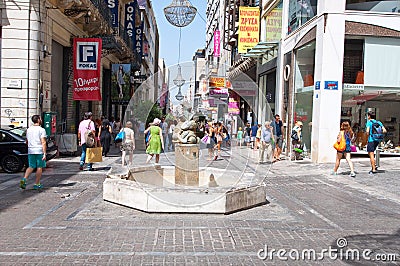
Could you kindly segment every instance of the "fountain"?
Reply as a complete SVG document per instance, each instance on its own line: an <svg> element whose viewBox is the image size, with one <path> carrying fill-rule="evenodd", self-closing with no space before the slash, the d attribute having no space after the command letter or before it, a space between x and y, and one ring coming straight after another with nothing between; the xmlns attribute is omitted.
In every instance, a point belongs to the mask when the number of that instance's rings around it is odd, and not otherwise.
<svg viewBox="0 0 400 266"><path fill-rule="evenodd" d="M103 199L108 201L147 212L166 213L217 213L226 214L266 203L266 193L264 185L254 178L254 174L244 173L239 170L208 167L199 167L200 142L193 129L198 123L194 120L189 120L176 127L174 138L176 142L175 151L175 166L150 165L130 167L126 173L110 172L103 184Z"/></svg>

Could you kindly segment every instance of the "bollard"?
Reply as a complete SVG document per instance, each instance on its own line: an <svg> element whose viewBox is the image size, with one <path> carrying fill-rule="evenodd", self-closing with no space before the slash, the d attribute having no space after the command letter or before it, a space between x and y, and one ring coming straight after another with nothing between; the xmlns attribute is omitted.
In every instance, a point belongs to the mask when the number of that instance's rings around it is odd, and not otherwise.
<svg viewBox="0 0 400 266"><path fill-rule="evenodd" d="M376 168L380 167L380 151L381 150L377 149L376 150L375 162Z"/></svg>

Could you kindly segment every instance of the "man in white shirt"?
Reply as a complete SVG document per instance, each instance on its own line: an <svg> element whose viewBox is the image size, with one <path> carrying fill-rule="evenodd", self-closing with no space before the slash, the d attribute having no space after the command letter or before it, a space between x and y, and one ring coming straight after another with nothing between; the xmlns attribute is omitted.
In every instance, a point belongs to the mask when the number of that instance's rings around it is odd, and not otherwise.
<svg viewBox="0 0 400 266"><path fill-rule="evenodd" d="M40 181L42 174L42 170L46 165L46 139L47 137L45 129L41 127L42 121L40 115L33 115L31 119L34 124L26 130L26 140L28 147L28 167L23 177L20 182L20 188L25 189L26 187L27 179L34 169L36 169L36 179L33 188L37 190L43 188Z"/></svg>
<svg viewBox="0 0 400 266"><path fill-rule="evenodd" d="M90 112L86 112L84 116L84 120L81 121L79 125L78 134L78 143L82 148L82 150L80 162L80 170L83 170L85 162L87 145L86 146L85 133L86 131L91 130L94 135L95 133L95 128L94 123L91 119L92 117L92 113ZM87 167L88 167L87 171L91 171L93 170L92 165L92 163L88 163Z"/></svg>

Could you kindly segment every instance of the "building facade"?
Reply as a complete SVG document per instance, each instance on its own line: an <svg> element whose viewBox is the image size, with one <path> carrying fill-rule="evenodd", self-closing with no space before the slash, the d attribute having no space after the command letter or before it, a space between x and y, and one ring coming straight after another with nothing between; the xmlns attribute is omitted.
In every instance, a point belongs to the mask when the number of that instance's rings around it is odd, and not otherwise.
<svg viewBox="0 0 400 266"><path fill-rule="evenodd" d="M285 122L287 145L287 154L291 152L290 133L295 121L303 121L303 142L308 153L313 162L333 162L336 154L332 147L337 135L341 121L349 120L356 134L356 144L359 148L358 152L365 153L366 136L365 132L366 114L367 110L374 110L378 118L389 128L387 138L396 146L400 144L399 129L399 76L397 72L400 67L398 58L400 25L399 1L305 0L265 0L259 2L260 16L260 40L258 44L244 52L238 53L238 6L257 6L257 2L245 1L225 0L225 25L223 33L224 49L231 51L231 67L228 75L234 89L240 90L241 74L257 84L258 94L252 97L240 96L248 105L241 104L241 118L246 122L262 122L270 119L274 113L279 113Z"/></svg>
<svg viewBox="0 0 400 266"><path fill-rule="evenodd" d="M144 39L151 44L147 49L149 56L139 60L138 54L143 54L143 50L137 53L135 39L139 38L132 29L127 26L131 16L127 15L128 6L133 4L128 0L113 1L72 0L68 1L44 0L18 0L14 1L1 1L1 68L1 93L0 97L1 125L6 126L11 124L21 126L29 126L31 115L49 112L57 116L57 133L71 132L76 133L78 123L86 111L92 111L95 117L99 119L102 115L109 116L122 116L134 90L139 84L132 82L135 71L138 75L149 74L154 74L159 65L153 61L158 62L158 33L153 13L146 11L146 7L151 1L140 3L141 8L135 9L134 20L135 27L142 24L146 34L140 36L140 40ZM100 67L100 78L101 101L73 100L73 41L76 37L101 39L102 45ZM113 101L115 74L112 69L117 65L124 65L130 70L126 73L127 97L125 104L121 98ZM155 92L148 94L148 100L154 100ZM144 22L144 13L151 18ZM133 5L140 6L135 0Z"/></svg>

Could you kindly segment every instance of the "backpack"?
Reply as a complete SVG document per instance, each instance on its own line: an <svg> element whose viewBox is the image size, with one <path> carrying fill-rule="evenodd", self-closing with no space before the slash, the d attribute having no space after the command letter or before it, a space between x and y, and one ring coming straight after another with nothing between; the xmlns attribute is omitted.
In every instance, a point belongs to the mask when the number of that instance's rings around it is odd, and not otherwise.
<svg viewBox="0 0 400 266"><path fill-rule="evenodd" d="M291 139L295 141L299 141L299 139L298 134L296 130L292 130L291 137Z"/></svg>
<svg viewBox="0 0 400 266"><path fill-rule="evenodd" d="M90 148L95 146L95 137L92 130L90 128L90 123L92 122L89 122L88 127L87 127L84 135L85 139L86 146Z"/></svg>
<svg viewBox="0 0 400 266"><path fill-rule="evenodd" d="M383 141L384 137L383 129L382 124L382 123L376 120L373 120L372 123L370 130L370 135L372 138L374 142L379 142Z"/></svg>

